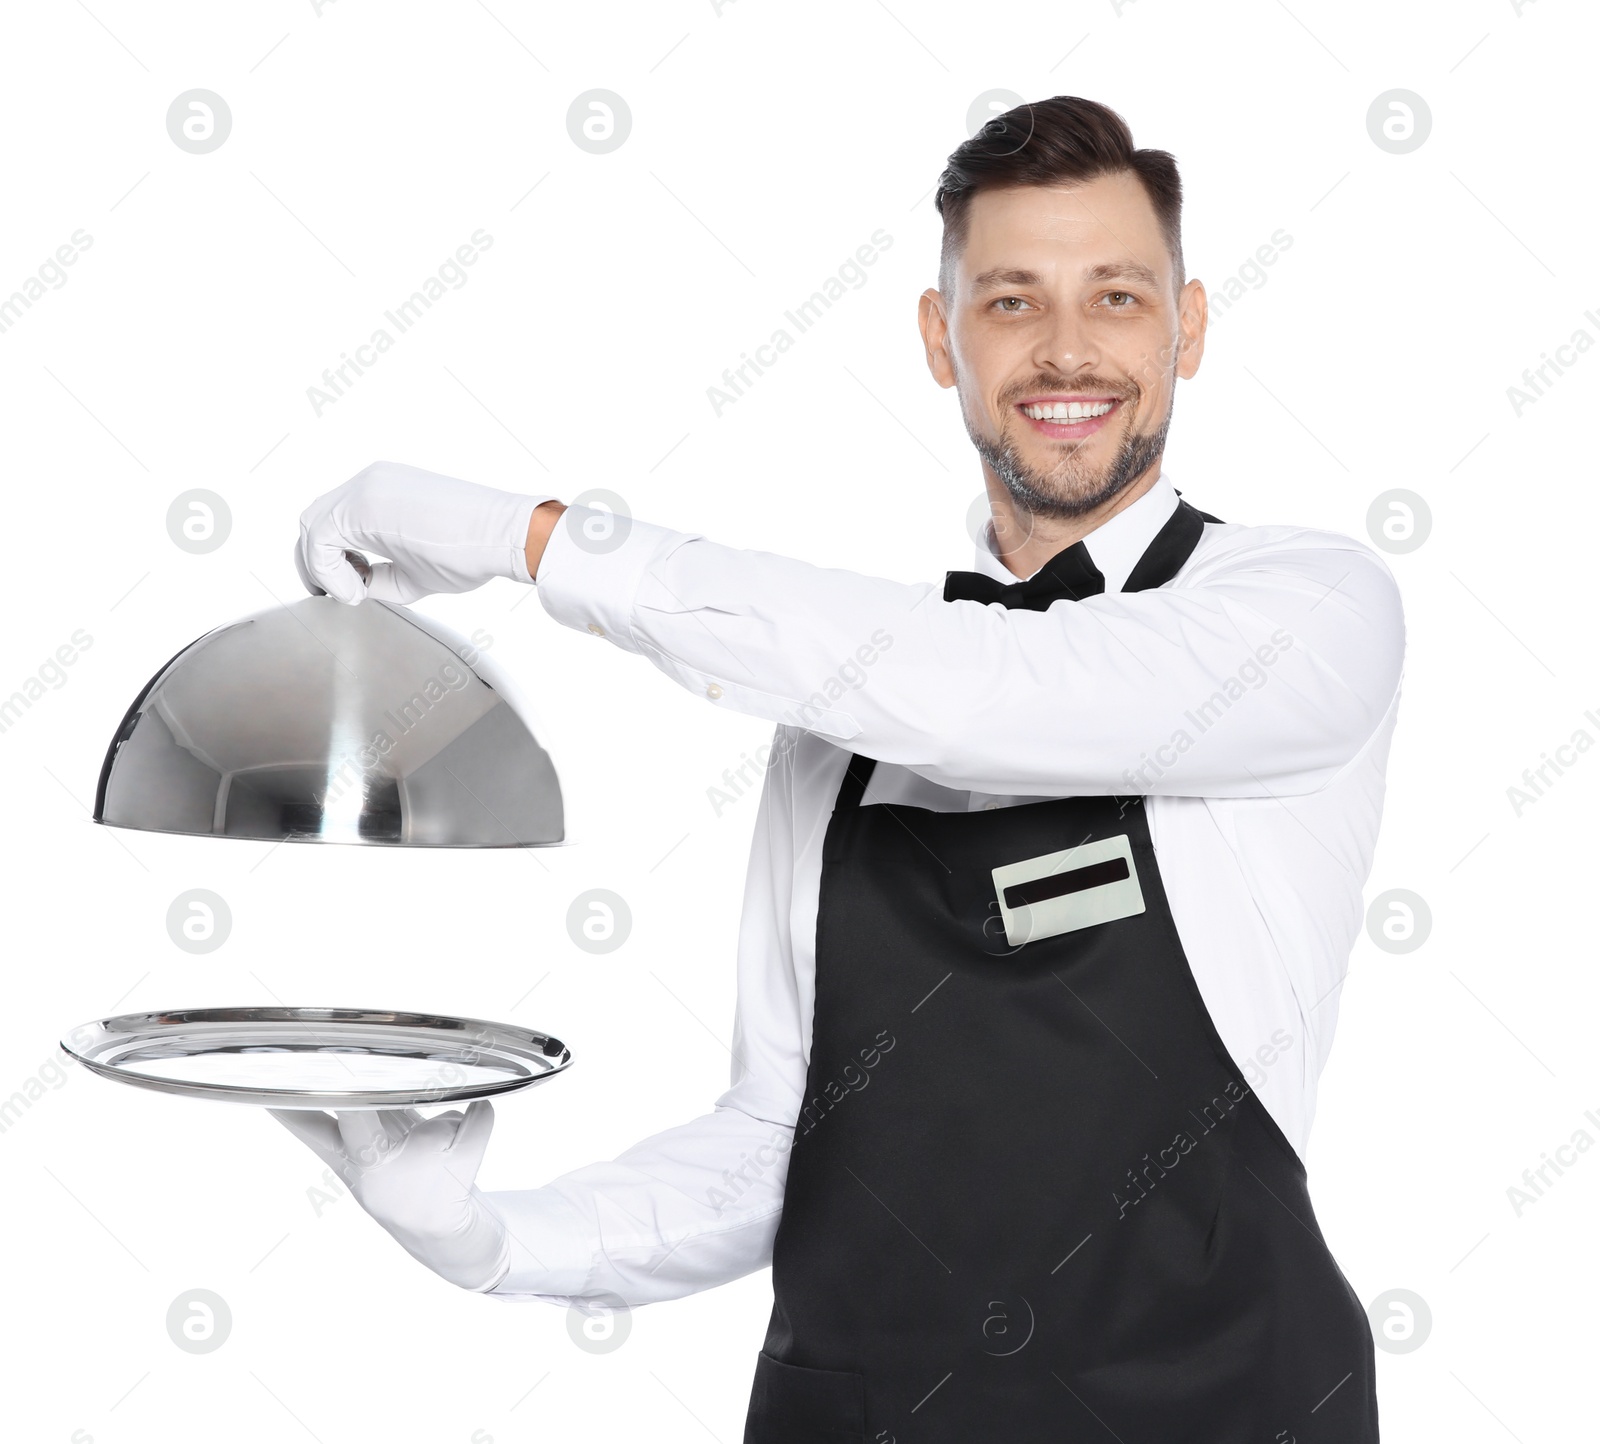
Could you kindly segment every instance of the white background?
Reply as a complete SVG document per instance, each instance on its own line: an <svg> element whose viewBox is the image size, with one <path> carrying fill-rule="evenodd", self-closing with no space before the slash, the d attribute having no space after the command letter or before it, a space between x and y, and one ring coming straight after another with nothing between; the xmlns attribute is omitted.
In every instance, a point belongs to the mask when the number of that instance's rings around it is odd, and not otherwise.
<svg viewBox="0 0 1600 1444"><path fill-rule="evenodd" d="M4 1096L27 1100L0 1136L4 1174L5 1438L32 1441L514 1441L558 1436L737 1441L771 1296L767 1274L633 1314L627 1342L606 1355L580 1349L560 1308L486 1302L417 1267L345 1197L320 1201L321 1165L263 1113L127 1090L51 1063L66 1028L117 1009L284 1002L444 1010L525 1023L567 1039L579 1059L564 1079L500 1105L484 1186L531 1186L706 1110L728 1081L735 935L755 794L715 816L706 792L771 730L676 689L644 662L555 624L513 583L425 604L519 676L566 787L573 846L536 852L414 852L216 842L96 829L87 817L104 748L129 701L161 663L202 631L300 592L290 554L301 507L378 456L566 499L604 485L647 520L911 582L971 564L964 520L981 482L952 397L927 379L914 326L917 293L934 281L938 228L928 193L985 91L1094 96L1182 164L1188 269L1217 291L1281 227L1294 243L1214 326L1200 376L1180 390L1167 468L1194 502L1231 520L1312 523L1364 537L1373 498L1405 486L1432 508L1427 543L1392 560L1406 599L1410 653L1384 828L1368 896L1407 887L1431 905L1432 935L1410 954L1357 947L1308 1159L1320 1222L1362 1301L1404 1287L1432 1308L1422 1347L1378 1356L1385 1439L1568 1440L1591 1428L1598 1148L1516 1216L1506 1190L1579 1129L1600 1141L1593 817L1600 758L1589 752L1519 818L1505 790L1600 707L1590 580L1597 520L1586 434L1600 361L1589 352L1519 417L1506 390L1600 309L1592 268L1595 12L1573 0L1256 0L971 4L669 0L650 5L268 0L247 6L64 1L6 11L0 296L23 284L80 227L93 245L0 339L7 528L0 696L20 687L79 628L93 644L0 739L7 838ZM880 227L894 244L849 295L720 418L705 391ZM319 418L306 390L481 226L494 244L448 296ZM572 945L565 910L589 886L625 896L635 929L621 950L596 958ZM168 940L167 905L194 886L220 892L234 913L226 945L196 958ZM194 486L221 493L233 513L227 544L195 557L168 540L167 506ZM596 86L626 98L634 128L619 150L593 156L568 138L568 104ZM189 155L167 136L168 105L195 86L226 98L233 131L210 155ZM1388 154L1368 137L1368 105L1397 86L1426 98L1433 132L1409 155ZM168 1339L167 1307L194 1287L222 1295L233 1319L223 1347L193 1356Z"/></svg>

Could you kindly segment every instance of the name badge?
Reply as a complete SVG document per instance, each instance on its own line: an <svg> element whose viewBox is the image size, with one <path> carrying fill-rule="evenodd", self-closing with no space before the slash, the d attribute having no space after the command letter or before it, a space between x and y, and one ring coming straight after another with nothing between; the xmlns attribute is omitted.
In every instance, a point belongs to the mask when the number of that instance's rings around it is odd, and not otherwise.
<svg viewBox="0 0 1600 1444"><path fill-rule="evenodd" d="M1128 836L1123 834L991 869L1008 943L1016 945L1143 913L1145 907Z"/></svg>

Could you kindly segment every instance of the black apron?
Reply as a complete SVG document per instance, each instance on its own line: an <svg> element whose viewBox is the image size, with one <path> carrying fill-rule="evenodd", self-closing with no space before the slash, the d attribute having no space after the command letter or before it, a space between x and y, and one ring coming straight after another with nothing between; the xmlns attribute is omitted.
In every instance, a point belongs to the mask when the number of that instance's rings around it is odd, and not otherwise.
<svg viewBox="0 0 1600 1444"><path fill-rule="evenodd" d="M826 832L819 897L812 1048L772 1259L773 1308L750 1399L744 1444L1298 1444L1374 1444L1378 1439L1373 1340L1365 1312L1323 1240L1307 1191L1305 1167L1228 1052L1202 1000L1170 915L1141 797L1087 796L956 813L862 801L874 761L852 753ZM1194 550L1205 516L1182 502L1124 589L1165 585Z"/></svg>

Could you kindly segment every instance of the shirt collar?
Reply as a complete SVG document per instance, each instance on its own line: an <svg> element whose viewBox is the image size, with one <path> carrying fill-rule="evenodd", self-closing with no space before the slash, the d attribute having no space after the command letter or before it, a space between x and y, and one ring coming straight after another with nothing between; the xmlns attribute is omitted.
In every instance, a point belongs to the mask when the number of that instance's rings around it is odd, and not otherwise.
<svg viewBox="0 0 1600 1444"><path fill-rule="evenodd" d="M1104 577L1107 593L1119 592L1141 556L1178 506L1178 494L1164 470L1147 492L1087 535L1083 540L1092 561ZM991 517L978 536L974 570L1006 583L1020 580L1005 565L995 552Z"/></svg>

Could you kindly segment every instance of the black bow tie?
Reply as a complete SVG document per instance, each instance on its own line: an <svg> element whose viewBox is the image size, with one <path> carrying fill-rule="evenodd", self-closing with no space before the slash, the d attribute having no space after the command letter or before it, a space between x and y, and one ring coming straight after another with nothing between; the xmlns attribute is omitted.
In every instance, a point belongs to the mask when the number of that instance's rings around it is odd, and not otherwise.
<svg viewBox="0 0 1600 1444"><path fill-rule="evenodd" d="M1049 559L1031 577L1007 583L975 571L949 571L946 575L944 600L970 599L986 603L1001 602L1007 607L1043 611L1060 598L1076 599L1104 593L1105 579L1090 557L1084 542L1079 540Z"/></svg>
<svg viewBox="0 0 1600 1444"><path fill-rule="evenodd" d="M1007 607L1043 611L1060 598L1075 600L1104 593L1105 580L1081 539L1051 557L1031 577L1006 584L982 573L970 571L947 571L943 598L947 601L970 599L986 603L1000 602ZM1176 510L1152 540L1121 589L1128 592L1160 587L1173 578L1188 559L1201 536L1205 522L1218 520L1180 500Z"/></svg>

